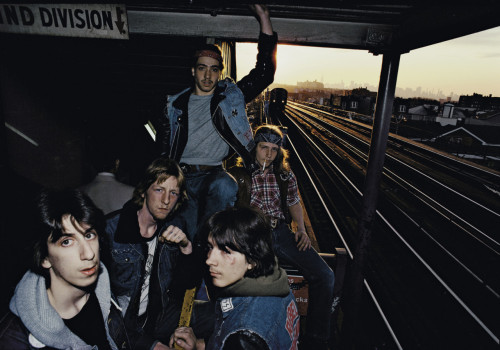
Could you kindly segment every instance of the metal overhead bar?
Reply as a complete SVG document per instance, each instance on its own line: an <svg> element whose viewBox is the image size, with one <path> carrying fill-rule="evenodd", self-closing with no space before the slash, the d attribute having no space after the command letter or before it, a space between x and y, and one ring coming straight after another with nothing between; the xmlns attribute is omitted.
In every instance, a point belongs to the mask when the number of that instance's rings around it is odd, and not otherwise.
<svg viewBox="0 0 500 350"><path fill-rule="evenodd" d="M213 16L209 14L170 12L156 12L128 10L129 30L130 34L148 34L178 36L201 36L213 37L223 40L247 41L256 42L258 38L258 24L252 16L222 15ZM390 34L395 28L389 25L381 24L368 24L348 22L322 21L318 20L287 18L273 18L273 28L279 35L279 42L289 44L360 49L384 48L390 44Z"/></svg>

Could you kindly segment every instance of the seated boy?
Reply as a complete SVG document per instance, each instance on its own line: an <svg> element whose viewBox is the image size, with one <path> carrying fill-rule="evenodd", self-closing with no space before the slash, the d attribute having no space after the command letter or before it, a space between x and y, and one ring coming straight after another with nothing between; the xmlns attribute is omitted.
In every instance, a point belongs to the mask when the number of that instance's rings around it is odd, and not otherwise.
<svg viewBox="0 0 500 350"><path fill-rule="evenodd" d="M38 348L73 349L127 349L128 345L120 313L111 297L109 276L106 269L100 261L99 248L99 233L104 232L105 223L103 214L85 194L77 190L66 190L62 191L42 191L37 203L38 215L35 244L33 250L33 265L18 284L10 303L10 311L0 322L0 349L31 349Z"/></svg>
<svg viewBox="0 0 500 350"><path fill-rule="evenodd" d="M273 249L280 261L296 267L309 283L309 301L308 305L306 331L300 342L301 349L327 350L331 331L331 312L334 299L333 293L335 277L333 271L312 246L305 229L303 210L298 190L298 183L288 161L288 151L283 147L284 135L279 126L266 124L258 127L255 131L254 138L257 146L251 151L255 162L248 168L236 166L228 170L236 179L239 187L237 205L249 205L260 209L270 221L273 228L272 233ZM293 232L290 224L293 220L298 228Z"/></svg>
<svg viewBox="0 0 500 350"><path fill-rule="evenodd" d="M205 341L196 339L191 328L183 327L177 328L170 340L170 346L176 344L185 349L277 349L296 349L299 332L299 317L296 304L289 287L286 272L277 266L277 260L272 250L271 229L263 214L256 209L246 208L231 208L214 214L202 229L203 236L207 237L208 251L206 263L209 268L217 299L215 329L205 347Z"/></svg>

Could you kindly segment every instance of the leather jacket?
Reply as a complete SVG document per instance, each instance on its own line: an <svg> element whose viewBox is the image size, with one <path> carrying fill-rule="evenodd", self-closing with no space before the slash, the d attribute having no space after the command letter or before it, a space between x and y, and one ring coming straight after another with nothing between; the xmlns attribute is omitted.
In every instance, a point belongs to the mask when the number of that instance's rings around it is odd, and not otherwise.
<svg viewBox="0 0 500 350"><path fill-rule="evenodd" d="M261 93L267 86L273 82L276 68L276 56L277 34L269 35L261 33L259 37L257 61L256 66L250 73L235 84L230 78L218 82L211 100L210 107L213 125L224 140L243 160L245 164L252 164L250 152L254 145L252 131L246 115L245 105ZM156 146L160 155L166 156L179 162L186 145L188 136L188 102L194 88L190 87L175 95L167 97L167 104L164 111L164 115L159 119L157 127Z"/></svg>

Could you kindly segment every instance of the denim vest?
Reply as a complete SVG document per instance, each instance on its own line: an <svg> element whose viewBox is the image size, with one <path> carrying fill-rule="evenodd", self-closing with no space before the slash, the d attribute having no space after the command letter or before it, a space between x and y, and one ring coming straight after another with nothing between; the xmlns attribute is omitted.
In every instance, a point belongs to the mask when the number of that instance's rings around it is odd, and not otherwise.
<svg viewBox="0 0 500 350"><path fill-rule="evenodd" d="M237 140L249 153L255 145L252 132L246 113L246 107L244 95L237 85L229 78L218 82L212 101L216 98L219 102L217 106L220 110L224 119ZM171 149L177 149L174 145L181 120L182 110L177 108L173 105L177 98L192 88L188 88L175 95L168 96L168 100L165 112L170 124L171 131L170 134L170 143ZM219 134L224 138L224 131L217 128L218 123L215 123L214 119L217 111L211 110L212 114L212 120ZM231 147L235 148L232 144Z"/></svg>
<svg viewBox="0 0 500 350"><path fill-rule="evenodd" d="M231 130L240 143L250 152L253 148L255 144L253 139L253 135L246 113L246 108L245 99L243 93L233 81L228 78L219 82L217 86L225 88L221 95L226 97L219 103L223 115Z"/></svg>
<svg viewBox="0 0 500 350"><path fill-rule="evenodd" d="M299 321L299 316L296 304L291 292L285 297L268 296L246 297L218 298L216 305L216 321L214 331L205 350L218 350L223 348L228 337L232 334L240 330L247 330L260 336L266 343L271 350L297 349L297 342L300 330Z"/></svg>
<svg viewBox="0 0 500 350"><path fill-rule="evenodd" d="M107 267L110 269L110 277L112 290L125 314L132 299L136 298L141 291L143 280L144 268L148 253L146 243L119 243L115 242L114 238L120 215L117 215L107 220L106 231L109 239L112 261L112 265ZM172 274L179 251L176 245L158 243L159 254L159 264L158 273L163 305L164 307L168 302L166 293L172 281Z"/></svg>

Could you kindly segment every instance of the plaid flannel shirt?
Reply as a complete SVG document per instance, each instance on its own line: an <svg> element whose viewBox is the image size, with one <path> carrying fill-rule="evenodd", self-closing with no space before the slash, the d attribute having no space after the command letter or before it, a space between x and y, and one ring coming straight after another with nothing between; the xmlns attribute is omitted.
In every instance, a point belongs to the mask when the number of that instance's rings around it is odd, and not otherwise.
<svg viewBox="0 0 500 350"><path fill-rule="evenodd" d="M281 206L280 193L278 183L275 175L273 171L273 166L271 166L265 175L261 168L259 168L252 173L252 183L251 198L250 202L251 206L257 207L262 210L265 215L271 217L281 219L285 219ZM300 202L296 177L291 170L288 174L288 185L287 204L289 207Z"/></svg>

